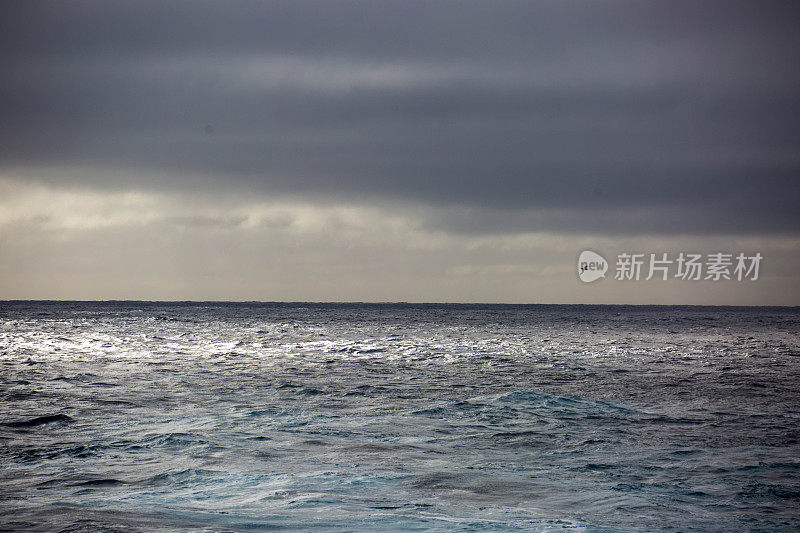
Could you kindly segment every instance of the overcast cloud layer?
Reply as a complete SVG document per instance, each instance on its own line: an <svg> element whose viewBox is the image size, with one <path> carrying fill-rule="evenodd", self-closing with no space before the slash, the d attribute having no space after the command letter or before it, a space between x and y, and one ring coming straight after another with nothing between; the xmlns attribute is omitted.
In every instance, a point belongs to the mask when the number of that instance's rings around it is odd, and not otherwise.
<svg viewBox="0 0 800 533"><path fill-rule="evenodd" d="M543 283L543 298L521 296L511 277L543 275L559 241L571 258L585 238L603 239L609 249L661 244L714 249L744 241L775 247L773 290L768 296L710 297L709 303L799 303L795 274L800 215L800 9L793 2L578 2L566 0L547 2L1 2L0 11L0 180L6 195L0 206L0 234L6 277L0 297L47 297L19 284L41 287L29 270L46 256L61 258L96 252L91 243L131 238L130 231L183 232L187 256L197 261L212 239L211 228L240 231L225 238L228 243L263 242L265 255L285 254L288 246L309 272L293 280L298 290L280 292L274 299L422 299L456 271L472 279L432 299L504 301L639 301L641 297L571 295L574 265L566 263L563 281ZM398 267L395 281L361 293L348 269L360 261L341 248L372 247L378 270L411 248L429 253L416 259L420 271ZM187 290L167 296L247 299L249 289L261 300L277 293L256 283L262 272L254 262L251 279L238 290ZM357 217L343 246L321 252L338 225L307 226L311 212ZM312 256L346 266L331 281L354 291L311 290L309 280L326 274L312 269ZM50 288L53 297L117 297L121 290L92 292L70 277ZM536 234L552 248L509 257L508 242ZM494 264L497 287L468 292L488 263ZM123 198L147 198L147 209L122 223ZM469 253L484 238L506 243L506 252ZM132 272L100 266L94 278L117 279ZM159 285L125 297L159 297ZM142 264L165 251L149 246ZM87 240L66 251L51 244ZM518 270L527 263L540 274ZM322 230L332 234L314 244ZM220 266L218 278L232 274Z"/></svg>

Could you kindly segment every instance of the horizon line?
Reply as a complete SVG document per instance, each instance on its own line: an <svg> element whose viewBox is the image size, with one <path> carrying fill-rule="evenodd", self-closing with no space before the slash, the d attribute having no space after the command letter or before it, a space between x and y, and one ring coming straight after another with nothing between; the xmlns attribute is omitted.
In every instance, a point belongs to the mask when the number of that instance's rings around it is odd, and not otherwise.
<svg viewBox="0 0 800 533"><path fill-rule="evenodd" d="M0 304L7 303L127 303L150 304L276 304L286 305L290 304L313 305L441 305L464 306L576 306L643 307L701 307L742 308L746 307L798 308L800 304L791 305L783 304L687 304L637 303L560 303L537 302L521 303L497 302L464 302L442 301L370 301L344 300L340 301L328 300L313 301L289 300L148 300L126 299L89 299L85 300L75 299L0 299Z"/></svg>

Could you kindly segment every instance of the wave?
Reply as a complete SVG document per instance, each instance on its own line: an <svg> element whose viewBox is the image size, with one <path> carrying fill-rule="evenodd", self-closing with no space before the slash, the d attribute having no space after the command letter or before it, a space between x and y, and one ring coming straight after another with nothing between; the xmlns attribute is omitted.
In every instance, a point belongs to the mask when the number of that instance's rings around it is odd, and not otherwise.
<svg viewBox="0 0 800 533"><path fill-rule="evenodd" d="M53 415L45 415L23 420L4 423L4 426L16 428L28 428L58 423L61 424L65 424L73 421L74 419L64 414L55 414Z"/></svg>

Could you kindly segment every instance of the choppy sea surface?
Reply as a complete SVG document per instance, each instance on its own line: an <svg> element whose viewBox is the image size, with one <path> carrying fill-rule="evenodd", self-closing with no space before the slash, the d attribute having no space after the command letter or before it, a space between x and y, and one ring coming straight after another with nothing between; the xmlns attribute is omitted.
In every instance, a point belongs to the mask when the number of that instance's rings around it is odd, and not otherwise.
<svg viewBox="0 0 800 533"><path fill-rule="evenodd" d="M69 303L0 302L0 529L54 531L434 530L605 531L797 531L800 527L800 309L702 307L151 303L139 302Z"/></svg>

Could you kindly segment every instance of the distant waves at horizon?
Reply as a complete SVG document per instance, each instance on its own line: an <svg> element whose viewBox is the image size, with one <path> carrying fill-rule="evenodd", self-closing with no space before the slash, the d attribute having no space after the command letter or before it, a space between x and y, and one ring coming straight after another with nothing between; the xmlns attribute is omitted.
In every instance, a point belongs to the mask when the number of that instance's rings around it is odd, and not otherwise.
<svg viewBox="0 0 800 533"><path fill-rule="evenodd" d="M109 302L0 302L0 529L40 531L248 531L261 529L376 531L421 530L561 531L742 530L797 531L800 527L800 317L799 308L433 304L300 304Z"/></svg>

